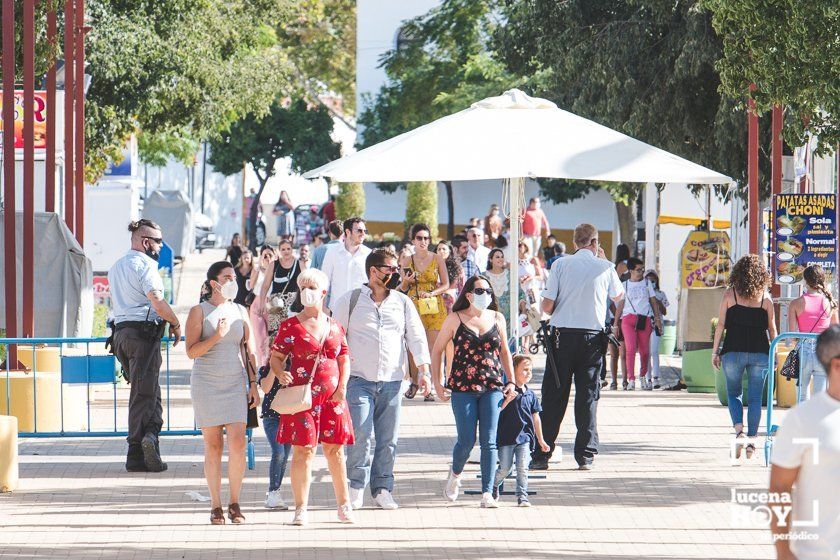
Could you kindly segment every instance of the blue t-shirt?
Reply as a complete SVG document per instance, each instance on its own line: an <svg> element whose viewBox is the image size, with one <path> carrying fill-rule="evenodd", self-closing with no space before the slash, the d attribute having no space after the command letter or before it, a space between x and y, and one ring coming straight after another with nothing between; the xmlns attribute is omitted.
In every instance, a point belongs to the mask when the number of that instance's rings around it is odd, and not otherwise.
<svg viewBox="0 0 840 560"><path fill-rule="evenodd" d="M497 446L503 446L516 445L530 442L530 449L535 449L536 439L533 414L541 412L542 408L536 394L525 385L522 389L516 388L517 395L501 412L498 424L497 435Z"/></svg>

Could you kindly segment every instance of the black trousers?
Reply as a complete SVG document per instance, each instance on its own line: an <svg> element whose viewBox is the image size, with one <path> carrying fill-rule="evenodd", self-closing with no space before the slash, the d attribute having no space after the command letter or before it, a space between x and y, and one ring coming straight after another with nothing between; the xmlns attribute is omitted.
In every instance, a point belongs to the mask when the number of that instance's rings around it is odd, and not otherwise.
<svg viewBox="0 0 840 560"><path fill-rule="evenodd" d="M156 436L160 433L163 423L161 393L159 381L159 374L162 361L159 339L151 339L138 329L132 328L123 328L114 332L114 352L130 382L130 391L128 417L128 433L129 453L140 453L140 444L145 434L151 432Z"/></svg>
<svg viewBox="0 0 840 560"><path fill-rule="evenodd" d="M569 401L572 382L576 388L574 407L577 434L574 446L574 457L578 464L591 463L598 451L598 438L596 421L597 405L600 395L599 376L603 361L604 335L600 333L578 332L552 329L545 373L542 382L542 411L540 415L544 437L551 449L547 454L538 448L531 454L534 460L546 460L551 457Z"/></svg>

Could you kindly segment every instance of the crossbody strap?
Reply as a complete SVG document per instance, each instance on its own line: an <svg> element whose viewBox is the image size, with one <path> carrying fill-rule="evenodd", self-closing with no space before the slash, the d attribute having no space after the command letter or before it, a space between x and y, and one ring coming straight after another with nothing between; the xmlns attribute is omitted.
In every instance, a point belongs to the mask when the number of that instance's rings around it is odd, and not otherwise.
<svg viewBox="0 0 840 560"><path fill-rule="evenodd" d="M326 317L326 322L327 324L324 332L319 342L319 349L314 361L313 367L310 373L310 378L308 383L312 384L325 344L326 339L328 336L331 329L331 325L329 317Z"/></svg>
<svg viewBox="0 0 840 560"><path fill-rule="evenodd" d="M825 306L825 300L824 298L821 302L822 312L820 316L818 318L814 323L811 328L808 332L813 334L813 331L816 327L817 325L825 315L826 311Z"/></svg>

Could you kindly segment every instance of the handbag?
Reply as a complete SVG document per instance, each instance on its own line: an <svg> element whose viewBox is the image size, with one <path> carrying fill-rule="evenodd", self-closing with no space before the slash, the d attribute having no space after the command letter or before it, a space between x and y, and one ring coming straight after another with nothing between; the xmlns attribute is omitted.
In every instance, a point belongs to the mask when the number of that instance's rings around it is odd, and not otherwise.
<svg viewBox="0 0 840 560"><path fill-rule="evenodd" d="M258 377L255 372L253 372L253 364L249 358L244 333L240 345L240 350L246 369L246 378L249 382L248 386L248 390L250 393L250 374L254 373L255 383ZM250 400L246 400L247 414L246 428L251 429L259 427L257 408L251 406ZM243 319L243 325L245 324L244 317ZM240 308L240 316L242 314Z"/></svg>
<svg viewBox="0 0 840 560"><path fill-rule="evenodd" d="M324 347L325 340L329 333L330 328L329 319L327 319L327 326L323 335L319 343L319 349L312 368L309 380L306 384L286 387L281 387L277 392L271 404L271 409L280 414L295 414L312 408L312 392L311 387Z"/></svg>
<svg viewBox="0 0 840 560"><path fill-rule="evenodd" d="M440 312L438 296L436 296L421 298L419 295L419 291L415 282L415 291L418 311L420 315L436 315ZM412 267L416 272L416 266L414 265L413 256L412 257Z"/></svg>
<svg viewBox="0 0 840 560"><path fill-rule="evenodd" d="M648 322L649 317L644 315L639 315L629 297L625 300L630 304L631 308L636 316L636 318L634 326L634 330L638 331L642 331L646 330ZM626 294L627 284L625 281L625 292ZM646 284L647 286L647 279Z"/></svg>
<svg viewBox="0 0 840 560"><path fill-rule="evenodd" d="M799 347L797 346L789 352L779 374L788 379L799 379L800 375L800 356ZM825 314L825 308L823 304L823 309L821 314L809 331L810 334L821 320Z"/></svg>

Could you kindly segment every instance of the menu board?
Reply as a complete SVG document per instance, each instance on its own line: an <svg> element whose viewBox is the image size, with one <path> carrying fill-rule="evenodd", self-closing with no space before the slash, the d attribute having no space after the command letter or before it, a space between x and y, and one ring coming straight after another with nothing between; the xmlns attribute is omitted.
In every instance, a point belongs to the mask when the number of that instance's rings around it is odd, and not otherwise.
<svg viewBox="0 0 840 560"><path fill-rule="evenodd" d="M802 281L804 269L810 265L821 265L829 279L835 275L837 249L836 212L837 194L779 194L774 196L774 269L776 282L780 284L793 284Z"/></svg>
<svg viewBox="0 0 840 560"><path fill-rule="evenodd" d="M730 244L730 239L727 233L722 231L700 231L690 232L681 251L681 270L680 275L682 288L710 288L727 285L731 265L729 252Z"/></svg>

